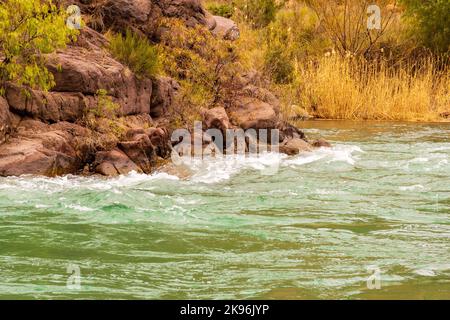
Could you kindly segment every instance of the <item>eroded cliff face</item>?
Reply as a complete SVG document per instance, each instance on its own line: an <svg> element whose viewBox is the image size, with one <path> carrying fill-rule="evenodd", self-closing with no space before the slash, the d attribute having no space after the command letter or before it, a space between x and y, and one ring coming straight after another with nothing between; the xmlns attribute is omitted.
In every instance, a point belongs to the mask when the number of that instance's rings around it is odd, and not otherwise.
<svg viewBox="0 0 450 320"><path fill-rule="evenodd" d="M145 78L136 76L130 69L112 57L105 48L109 42L101 32L110 29L120 32L130 28L146 36L153 41L158 41L162 31L157 22L163 18L178 18L190 27L202 25L222 41L232 41L239 37L239 31L235 23L227 19L214 17L205 11L198 0L80 0L70 2L80 6L83 13L91 15L91 27L83 27L77 40L65 49L46 55L47 68L54 74L56 85L50 92L31 90L28 96L23 94L23 89L11 83L6 86L5 98L0 97L0 176L35 174L51 176L65 174L90 174L95 173L112 176L133 171L149 173L169 157L172 145L170 138L172 128L168 127L170 110L177 102L176 97L181 85L169 77ZM281 151L292 154L312 149L301 131L281 121L279 114L279 101L271 92L259 87L256 74L235 75L240 79L231 99L230 105L215 107L202 113L204 129L216 128L222 130L233 128L253 129L280 129ZM99 90L106 90L112 102L120 107L118 111L121 120L120 135L113 136L102 128L102 123L89 123L85 115L97 107L101 98L97 94ZM102 17L101 23L92 22L96 16Z"/></svg>

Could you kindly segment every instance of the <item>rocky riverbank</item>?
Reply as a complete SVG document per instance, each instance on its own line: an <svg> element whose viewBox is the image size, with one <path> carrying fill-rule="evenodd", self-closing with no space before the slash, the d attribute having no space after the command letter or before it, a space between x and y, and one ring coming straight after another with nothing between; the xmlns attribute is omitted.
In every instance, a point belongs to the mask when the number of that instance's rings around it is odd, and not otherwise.
<svg viewBox="0 0 450 320"><path fill-rule="evenodd" d="M170 123L171 110L178 102L176 97L182 85L174 79L164 76L149 78L136 75L126 66L115 59L105 48L109 43L104 34L93 29L88 24L81 29L76 41L59 51L46 55L46 66L54 76L56 85L48 92L32 90L27 95L23 95L23 89L11 83L6 84L4 97L0 97L0 176L31 174L52 176L66 174L99 174L112 176L133 171L149 173L170 157L172 147L171 134L175 128ZM117 0L97 1L82 0L70 2L79 6L83 14L102 16L102 30L113 30L120 33L130 28L157 43L163 32L157 22L161 19L179 19L189 27L202 26L223 41L235 41L239 36L239 28L232 20L210 15L197 0ZM250 71L236 76L237 80L228 104L203 110L201 114L204 130L215 128L221 130L237 128L248 129L278 129L280 133L280 151L291 155L317 147L329 145L324 141L309 142L300 130L281 120L277 96L259 85L258 74ZM91 124L86 119L86 114L98 106L103 97L97 93L104 90L113 103L119 106L118 116L121 124L121 135L112 135L104 130L101 121Z"/></svg>

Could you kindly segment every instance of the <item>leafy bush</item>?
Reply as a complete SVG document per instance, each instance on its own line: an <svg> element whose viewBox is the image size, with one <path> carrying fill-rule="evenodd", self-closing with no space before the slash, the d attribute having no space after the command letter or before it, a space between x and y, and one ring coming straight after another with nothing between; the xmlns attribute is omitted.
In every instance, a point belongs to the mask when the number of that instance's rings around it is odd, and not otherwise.
<svg viewBox="0 0 450 320"><path fill-rule="evenodd" d="M261 28L265 27L272 22L275 18L278 8L277 2L274 0L241 0L237 2L238 9L239 8L243 15L243 18L251 24L255 28Z"/></svg>
<svg viewBox="0 0 450 320"><path fill-rule="evenodd" d="M282 84L291 83L294 77L294 66L309 56L314 55L323 54L328 43L318 31L318 19L316 14L309 8L302 4L291 7L279 10L274 21L266 28L265 37L267 44L267 50L265 56L265 69L270 75L276 84Z"/></svg>
<svg viewBox="0 0 450 320"><path fill-rule="evenodd" d="M222 105L227 103L226 99L234 92L233 83L236 79L236 75L240 73L233 42L224 41L213 36L209 30L203 26L198 26L191 28L187 27L183 21L176 19L164 19L160 25L168 31L163 34L161 41L161 48L164 72L181 83L182 90L177 96L180 102L172 110L175 114L170 118L177 122L177 126L197 120L200 114L200 108L209 108L218 104Z"/></svg>
<svg viewBox="0 0 450 320"><path fill-rule="evenodd" d="M284 84L289 83L293 80L294 74L294 69L293 62L290 56L285 52L284 48L280 46L272 47L266 52L265 59L265 64L266 72L272 77L273 81L277 84Z"/></svg>
<svg viewBox="0 0 450 320"><path fill-rule="evenodd" d="M52 0L2 0L0 8L0 88L5 81L10 81L36 89L49 90L54 84L53 75L46 69L43 54L50 53L59 48L64 48L69 41L77 36L77 30L70 29L66 25L67 13L52 3Z"/></svg>
<svg viewBox="0 0 450 320"><path fill-rule="evenodd" d="M426 46L433 49L437 52L445 53L450 51L450 1L446 0L423 1L421 0L402 0L402 1L406 8L406 14L410 23L413 27L413 34L417 35L420 41Z"/></svg>
<svg viewBox="0 0 450 320"><path fill-rule="evenodd" d="M119 111L120 107L118 104L113 102L111 97L108 94L107 90L103 89L99 89L96 94L98 99L97 104L97 108L90 111L97 117L113 118L116 117Z"/></svg>
<svg viewBox="0 0 450 320"><path fill-rule="evenodd" d="M108 149L122 139L125 132L125 125L122 118L119 117L120 111L120 105L114 102L111 96L108 95L108 91L104 89L100 89L96 92L97 104L95 108L87 109L85 114L81 122L81 124L92 130L91 144L95 150Z"/></svg>
<svg viewBox="0 0 450 320"><path fill-rule="evenodd" d="M221 16L227 18L231 18L233 14L234 10L233 6L229 4L220 4L214 3L206 6L207 10L212 14L217 16Z"/></svg>
<svg viewBox="0 0 450 320"><path fill-rule="evenodd" d="M109 49L111 53L116 59L129 67L133 72L139 76L150 77L154 76L158 72L159 66L159 56L158 49L154 46L145 38L127 29L125 35L108 33L108 37L110 41Z"/></svg>

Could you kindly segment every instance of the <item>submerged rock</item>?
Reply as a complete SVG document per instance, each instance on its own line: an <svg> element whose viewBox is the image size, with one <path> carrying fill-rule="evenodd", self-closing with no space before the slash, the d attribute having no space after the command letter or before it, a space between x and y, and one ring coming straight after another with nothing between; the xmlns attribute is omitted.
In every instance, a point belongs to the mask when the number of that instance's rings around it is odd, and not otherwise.
<svg viewBox="0 0 450 320"><path fill-rule="evenodd" d="M95 172L107 176L113 176L121 174L129 174L132 170L142 174L142 170L122 151L118 149L113 149L115 150L98 152L94 163L95 168Z"/></svg>
<svg viewBox="0 0 450 320"><path fill-rule="evenodd" d="M332 147L332 146L329 142L322 138L319 139L312 142L312 146L319 148L320 147Z"/></svg>
<svg viewBox="0 0 450 320"><path fill-rule="evenodd" d="M280 132L280 142L289 139L302 139L306 141L307 141L306 136L303 131L302 131L298 128L286 122L282 121L280 121L277 126L277 128Z"/></svg>
<svg viewBox="0 0 450 320"><path fill-rule="evenodd" d="M308 152L312 151L312 146L307 142L302 139L296 138L292 138L294 139L287 139L281 143L279 148L280 152L284 153L288 155L296 155L303 152Z"/></svg>

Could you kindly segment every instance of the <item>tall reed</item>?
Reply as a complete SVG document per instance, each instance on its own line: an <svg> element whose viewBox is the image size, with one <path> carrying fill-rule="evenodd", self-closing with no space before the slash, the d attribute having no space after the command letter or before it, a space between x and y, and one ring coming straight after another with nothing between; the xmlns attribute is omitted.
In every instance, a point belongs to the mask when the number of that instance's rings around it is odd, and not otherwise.
<svg viewBox="0 0 450 320"><path fill-rule="evenodd" d="M450 71L447 67L442 70L436 67L437 61L430 58L419 63L406 63L395 66L389 66L383 61L375 63L355 58L344 58L337 56L325 57L298 66L296 83L301 106L319 118L335 119L374 120L418 120L431 121L440 119L440 114L450 110Z"/></svg>

